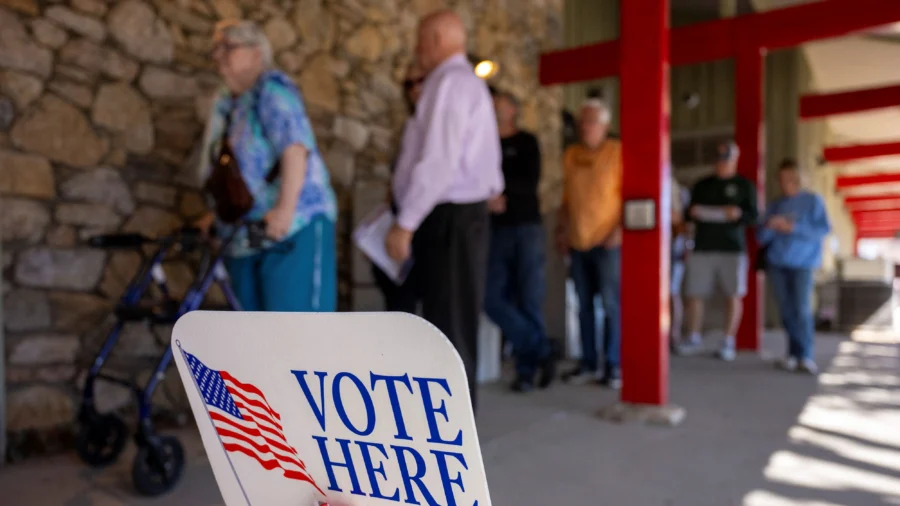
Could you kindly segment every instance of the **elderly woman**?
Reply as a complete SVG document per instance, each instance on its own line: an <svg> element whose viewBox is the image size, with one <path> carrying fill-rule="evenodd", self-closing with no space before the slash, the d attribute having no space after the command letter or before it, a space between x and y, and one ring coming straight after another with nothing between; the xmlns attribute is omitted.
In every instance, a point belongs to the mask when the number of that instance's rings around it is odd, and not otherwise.
<svg viewBox="0 0 900 506"><path fill-rule="evenodd" d="M379 268L373 264L372 269L373 276L384 298L386 311L392 311L412 313L416 312L418 299L411 273L402 285L397 285ZM425 76L414 63L409 69L403 84L405 102L411 116L415 114L415 105L419 98ZM397 211L389 189L387 196L393 211ZM408 133L404 128L404 137ZM408 121L406 127L410 126Z"/></svg>
<svg viewBox="0 0 900 506"><path fill-rule="evenodd" d="M214 34L212 55L224 85L213 106L205 135L201 171L205 177L217 170L226 148L239 168L239 174L252 198L252 204L242 220L265 222L266 234L275 243L256 248L247 241L246 230L238 230L235 240L224 253L234 289L246 311L334 311L336 307L336 269L335 236L336 200L300 93L288 76L272 67L272 49L261 29L250 21L225 21L217 26ZM207 229L218 217L219 225L227 234L238 226L236 220L225 220L211 212L197 223Z"/></svg>

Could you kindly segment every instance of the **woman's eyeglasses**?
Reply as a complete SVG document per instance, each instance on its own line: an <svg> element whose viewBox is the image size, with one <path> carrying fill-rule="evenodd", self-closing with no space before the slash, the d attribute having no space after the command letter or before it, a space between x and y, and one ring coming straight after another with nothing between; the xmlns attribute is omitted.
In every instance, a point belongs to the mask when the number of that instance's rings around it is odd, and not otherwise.
<svg viewBox="0 0 900 506"><path fill-rule="evenodd" d="M229 42L219 42L214 44L209 53L213 56L219 54L227 55L236 49L246 45L247 44L241 44Z"/></svg>

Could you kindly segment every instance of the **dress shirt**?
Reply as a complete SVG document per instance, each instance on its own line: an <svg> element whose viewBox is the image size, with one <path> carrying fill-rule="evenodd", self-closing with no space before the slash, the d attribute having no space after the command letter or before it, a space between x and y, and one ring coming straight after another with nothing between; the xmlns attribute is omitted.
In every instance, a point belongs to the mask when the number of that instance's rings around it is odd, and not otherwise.
<svg viewBox="0 0 900 506"><path fill-rule="evenodd" d="M504 190L500 143L492 100L486 83L475 74L465 55L458 54L449 58L431 72L425 81L415 114L407 124L392 186L399 209L397 224L405 230L415 231L435 206L445 203L467 204L484 201Z"/></svg>

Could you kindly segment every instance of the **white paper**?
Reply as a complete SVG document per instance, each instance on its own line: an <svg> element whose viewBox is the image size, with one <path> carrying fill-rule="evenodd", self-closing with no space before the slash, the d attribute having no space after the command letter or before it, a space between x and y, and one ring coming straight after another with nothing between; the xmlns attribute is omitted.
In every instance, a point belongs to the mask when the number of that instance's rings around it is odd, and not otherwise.
<svg viewBox="0 0 900 506"><path fill-rule="evenodd" d="M699 221L715 223L721 223L729 221L724 210L720 208L699 205L695 205L693 212L695 218Z"/></svg>
<svg viewBox="0 0 900 506"><path fill-rule="evenodd" d="M404 282L412 264L412 259L405 262L398 262L391 258L386 249L385 242L387 235L395 221L394 216L389 207L383 204L374 210L361 222L353 233L354 244L398 286Z"/></svg>

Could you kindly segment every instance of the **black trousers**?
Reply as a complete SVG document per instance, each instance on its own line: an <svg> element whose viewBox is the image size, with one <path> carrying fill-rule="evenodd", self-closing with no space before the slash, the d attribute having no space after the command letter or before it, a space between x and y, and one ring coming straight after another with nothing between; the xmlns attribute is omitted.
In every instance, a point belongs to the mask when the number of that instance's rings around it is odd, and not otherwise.
<svg viewBox="0 0 900 506"><path fill-rule="evenodd" d="M389 312L404 312L416 314L418 299L414 278L415 270L415 266L407 277L403 284L397 285L377 266L373 264L372 269L373 277L383 296L385 303L385 310Z"/></svg>
<svg viewBox="0 0 900 506"><path fill-rule="evenodd" d="M471 204L442 204L435 207L422 223L413 238L413 248L415 279L421 299L423 317L443 332L455 347L463 362L467 376L473 411L477 404L477 351L479 323L484 301L489 235L489 216L485 202Z"/></svg>

